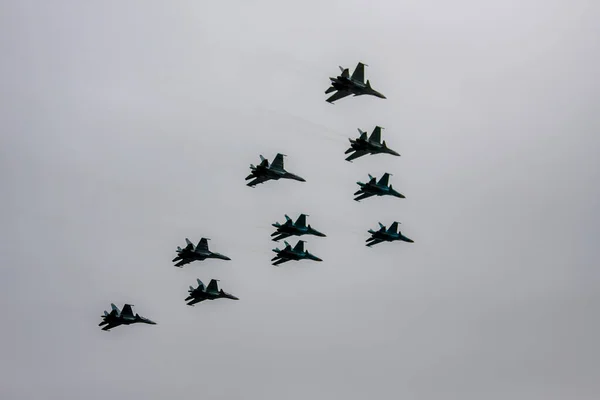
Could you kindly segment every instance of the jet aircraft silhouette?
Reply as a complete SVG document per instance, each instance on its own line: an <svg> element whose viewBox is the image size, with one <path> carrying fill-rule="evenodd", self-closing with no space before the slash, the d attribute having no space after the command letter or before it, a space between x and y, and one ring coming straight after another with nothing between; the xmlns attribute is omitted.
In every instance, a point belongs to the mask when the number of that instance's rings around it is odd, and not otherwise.
<svg viewBox="0 0 600 400"><path fill-rule="evenodd" d="M139 314L133 314L132 309L132 305L128 304L124 304L122 311L117 308L115 304L111 303L111 312L104 311L103 320L98 326L105 326L101 330L108 331L115 327L122 325L128 325L136 323L142 323L155 325L156 323L146 318L139 316Z"/></svg>
<svg viewBox="0 0 600 400"><path fill-rule="evenodd" d="M323 260L315 256L304 249L304 245L305 241L299 240L293 249L287 241L284 241L285 247L282 251L278 248L273 249L273 251L278 254L270 261L276 261L271 265L278 265L292 260L296 261L304 259L308 259L316 261L321 261Z"/></svg>
<svg viewBox="0 0 600 400"><path fill-rule="evenodd" d="M393 222L387 231L386 228L383 224L379 223L380 228L377 232L371 229L367 232L371 234L371 237L366 240L367 244L365 245L369 247L385 241L387 242L398 241L403 241L411 243L415 243L413 240L403 235L398 229L399 222Z"/></svg>
<svg viewBox="0 0 600 400"><path fill-rule="evenodd" d="M342 67L339 67L342 72L342 74L335 78L330 77L331 82L331 87L324 92L327 94L336 91L338 91L326 100L326 101L333 104L336 101L350 95L358 96L363 95L370 95L385 99L386 97L372 88L369 79L364 83L364 67L366 64L359 62L351 77L349 74L349 70Z"/></svg>
<svg viewBox="0 0 600 400"><path fill-rule="evenodd" d="M287 179L291 179L303 182L306 180L299 176L286 171L284 168L284 154L278 153L270 165L267 159L260 155L261 162L258 166L250 165L251 173L244 179L247 180L254 179L246 185L252 187L258 184L271 180L278 180L282 178Z"/></svg>
<svg viewBox="0 0 600 400"><path fill-rule="evenodd" d="M406 197L393 189L392 185L388 185L390 173L385 173L378 182L377 179L369 174L370 181L366 183L358 182L357 183L361 188L353 195L360 195L353 200L357 201L377 195L377 196L381 196L388 195L400 198L404 198Z"/></svg>
<svg viewBox="0 0 600 400"><path fill-rule="evenodd" d="M211 279L211 280L206 288L203 283L200 279L197 279L198 286L197 288L189 287L189 296L185 299L186 303L188 301L187 305L192 306L197 303L207 300L212 300L220 298L225 298L235 300L240 300L237 297L225 292L221 289L219 289L218 284L216 279Z"/></svg>
<svg viewBox="0 0 600 400"><path fill-rule="evenodd" d="M224 260L232 260L228 257L219 253L210 251L208 245L208 238L201 238L196 248L187 237L186 240L187 246L183 249L178 246L176 251L178 255L172 260L173 262L178 261L175 265L177 267L181 267L186 264L196 261L202 261L208 258L214 258Z"/></svg>
<svg viewBox="0 0 600 400"><path fill-rule="evenodd" d="M278 241L286 238L293 235L299 236L307 234L322 237L326 237L326 235L312 228L310 224L306 226L306 217L309 216L305 214L301 214L294 223L288 215L285 215L286 221L283 225L277 222L271 225L278 229L270 237L277 236L271 239L274 241Z"/></svg>
<svg viewBox="0 0 600 400"><path fill-rule="evenodd" d="M401 156L397 152L387 147L385 140L381 143L381 127L376 126L371 135L367 139L367 133L358 128L358 130L361 134L359 138L355 139L349 139L351 146L344 154L355 152L346 158L347 161L351 161L367 154L371 154L371 155L383 153L390 154L396 156Z"/></svg>

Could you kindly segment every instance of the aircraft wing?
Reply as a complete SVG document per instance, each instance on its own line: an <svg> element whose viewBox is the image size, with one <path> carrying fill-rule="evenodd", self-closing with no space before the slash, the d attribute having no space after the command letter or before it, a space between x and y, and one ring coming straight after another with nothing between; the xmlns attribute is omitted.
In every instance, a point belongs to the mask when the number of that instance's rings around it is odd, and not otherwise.
<svg viewBox="0 0 600 400"><path fill-rule="evenodd" d="M206 289L207 292L217 292L219 291L218 284L218 280L214 279L211 279Z"/></svg>
<svg viewBox="0 0 600 400"><path fill-rule="evenodd" d="M251 186L251 187L265 182L269 180L270 178L265 175L261 175L257 177L252 181L247 184L247 186Z"/></svg>
<svg viewBox="0 0 600 400"><path fill-rule="evenodd" d="M125 304L121 312L121 316L127 318L134 318L134 316L131 305L127 304Z"/></svg>
<svg viewBox="0 0 600 400"><path fill-rule="evenodd" d="M325 101L332 103L338 100L346 97L352 94L348 91L338 91L335 93Z"/></svg>
<svg viewBox="0 0 600 400"><path fill-rule="evenodd" d="M107 331L111 329L120 325L122 325L121 324L115 321L112 321L107 324L107 325L102 328L103 331Z"/></svg>
<svg viewBox="0 0 600 400"><path fill-rule="evenodd" d="M207 299L203 298L194 298L189 302L188 301L187 305L192 306L195 304L196 304L205 300Z"/></svg>
<svg viewBox="0 0 600 400"><path fill-rule="evenodd" d="M387 232L392 233L397 233L398 227L399 222L393 222L388 229Z"/></svg>
<svg viewBox="0 0 600 400"><path fill-rule="evenodd" d="M304 241L300 240L299 240L293 249L294 252L304 252Z"/></svg>
<svg viewBox="0 0 600 400"><path fill-rule="evenodd" d="M381 143L381 128L378 126L376 126L373 131L371 135L368 140L371 142L377 143Z"/></svg>
<svg viewBox="0 0 600 400"><path fill-rule="evenodd" d="M279 153L278 152L271 164L271 168L277 170L284 170L284 163L283 154Z"/></svg>
<svg viewBox="0 0 600 400"><path fill-rule="evenodd" d="M367 154L368 154L368 152L364 150L360 150L356 151L352 154L346 158L346 161L351 161Z"/></svg>
<svg viewBox="0 0 600 400"><path fill-rule="evenodd" d="M372 246L380 243L384 241L380 239L376 239L371 242L366 244L366 246L370 247Z"/></svg>
<svg viewBox="0 0 600 400"><path fill-rule="evenodd" d="M351 77L352 80L357 81L364 83L364 67L365 65L363 63L359 62Z"/></svg>
<svg viewBox="0 0 600 400"><path fill-rule="evenodd" d="M180 268L184 265L193 262L194 260L190 258L184 258L176 264L173 266L177 267L181 267Z"/></svg>
<svg viewBox="0 0 600 400"><path fill-rule="evenodd" d="M274 266L290 261L290 259L284 258L280 258L280 259L273 263L272 265L276 265Z"/></svg>
<svg viewBox="0 0 600 400"><path fill-rule="evenodd" d="M353 200L357 201L361 201L360 200L368 198L374 196L374 194L366 192L364 193L363 193L358 197Z"/></svg>
<svg viewBox="0 0 600 400"><path fill-rule="evenodd" d="M300 215L296 221L295 221L294 225L300 227L305 227L306 225L306 219L307 215L303 214L300 214Z"/></svg>
<svg viewBox="0 0 600 400"><path fill-rule="evenodd" d="M377 183L377 185L382 186L388 186L389 182L389 178L390 174L388 173L384 173L384 174Z"/></svg>
<svg viewBox="0 0 600 400"><path fill-rule="evenodd" d="M274 241L278 241L282 239L285 239L291 236L292 236L292 234L286 233L280 233L280 234L273 238L272 240Z"/></svg>

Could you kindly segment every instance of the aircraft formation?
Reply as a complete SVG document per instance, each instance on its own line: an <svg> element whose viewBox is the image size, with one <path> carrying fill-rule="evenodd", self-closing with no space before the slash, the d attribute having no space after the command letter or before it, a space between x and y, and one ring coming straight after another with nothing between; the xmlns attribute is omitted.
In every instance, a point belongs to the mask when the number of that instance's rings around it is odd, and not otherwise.
<svg viewBox="0 0 600 400"><path fill-rule="evenodd" d="M285 247L281 250L277 247L272 250L276 255L271 259L272 265L276 266L291 261L309 260L319 262L324 261L304 248L306 241L300 240L292 247L285 239L294 236L306 236L326 237L325 234L313 228L306 220L309 215L301 213L295 221L286 214L284 223L275 222L271 225L277 229L271 235L272 241L284 240ZM342 74L334 78L330 77L331 85L324 94L335 93L325 100L331 104L350 95L357 96L368 95L385 99L384 95L373 89L369 80L364 81L364 68L366 64L359 62L351 76L347 68L339 67ZM245 179L249 188L272 180L287 179L306 182L303 177L287 171L284 167L284 154L277 153L272 163L260 154L261 162L257 165L250 165L251 172ZM350 140L351 146L344 154L350 154L345 160L350 162L365 155L387 154L395 156L401 155L388 147L385 140L381 140L381 127L376 126L370 136L359 128L360 137ZM186 246L182 248L178 246L176 250L176 256L172 261L175 267L181 268L187 264L208 259L231 260L228 256L209 250L208 242L209 238L202 237L196 246L187 238L185 238ZM139 323L157 325L154 321L133 313L132 305L125 303L121 311L116 305L111 303L111 313L105 311L99 326L103 326L102 330L107 331L118 326ZM390 196L398 198L406 197L394 189L388 180L392 174L385 172L379 180L368 173L369 182L357 182L359 190L354 193L357 202L374 196ZM224 299L239 300L236 296L219 289L218 279L211 279L207 287L201 280L197 278L197 287L190 286L185 302L189 307L206 300ZM370 247L383 242L401 241L411 243L415 242L401 233L399 229L400 222L394 221L388 228L379 221L379 230L368 229L370 236L366 241L366 246Z"/></svg>

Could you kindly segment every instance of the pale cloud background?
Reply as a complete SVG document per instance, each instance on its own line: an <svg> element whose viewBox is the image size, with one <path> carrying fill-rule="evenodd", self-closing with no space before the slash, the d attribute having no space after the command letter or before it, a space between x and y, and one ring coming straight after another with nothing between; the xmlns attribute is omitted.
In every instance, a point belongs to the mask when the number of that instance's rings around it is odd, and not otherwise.
<svg viewBox="0 0 600 400"><path fill-rule="evenodd" d="M598 236L599 232L599 10L597 1L255 1L217 2L147 1L7 1L0 4L0 153L1 205L0 299L3 306L0 351L0 396L4 399L154 399L202 397L208 399L511 399L597 399L600 395ZM307 249L326 260L270 267L272 223L303 212L328 238L308 238ZM339 65L353 69L358 61L367 62L366 77L389 99L347 98L331 106L323 93ZM343 153L359 127L370 132L376 124L385 127L383 138L403 157L373 156L346 163ZM287 154L286 167L308 180L271 182L250 189L243 180L260 153L271 159L277 151ZM232 261L208 261L177 269L169 263L185 236L197 241L202 236L211 237L210 247L231 257ZM135 325L102 332L97 325L111 302L135 304L134 311L158 322L157 326ZM242 298L238 302L222 300L187 308L183 300L195 279L221 278L221 288ZM358 180L386 172L405 199L374 198L357 203L351 199ZM395 220L414 242L364 247L367 229Z"/></svg>

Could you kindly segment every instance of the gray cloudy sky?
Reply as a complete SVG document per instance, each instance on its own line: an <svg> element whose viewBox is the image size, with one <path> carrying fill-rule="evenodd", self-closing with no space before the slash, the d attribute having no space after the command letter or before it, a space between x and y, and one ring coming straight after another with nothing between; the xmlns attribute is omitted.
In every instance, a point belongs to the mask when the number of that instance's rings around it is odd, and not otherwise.
<svg viewBox="0 0 600 400"><path fill-rule="evenodd" d="M0 177L1 181L0 298L3 307L0 334L0 396L4 399L158 399L200 397L210 399L359 399L369 398L490 400L597 399L600 395L598 236L600 163L599 10L598 1L518 0L458 1L249 1L227 2L168 1L18 1L0 4ZM307 249L326 260L322 263L300 262L272 268L271 223L303 212L328 238L308 238ZM348 98L330 106L324 93L339 64L353 69L358 61L367 62L366 76L388 99ZM281 181L248 188L243 179L260 154L272 158L277 151L287 154L286 166L308 182ZM385 127L383 139L403 157L378 156L345 163L343 153L359 127L370 132L376 124ZM211 249L229 255L233 261L208 261L177 270L169 262L186 236L195 241L209 236ZM96 324L111 302L135 304L134 310L160 323L155 326L130 326L103 333ZM406 199L373 198L356 204L351 198L358 180L387 172ZM195 279L221 278L221 287L242 299L187 307L183 300ZM415 242L364 247L367 229L395 220Z"/></svg>

